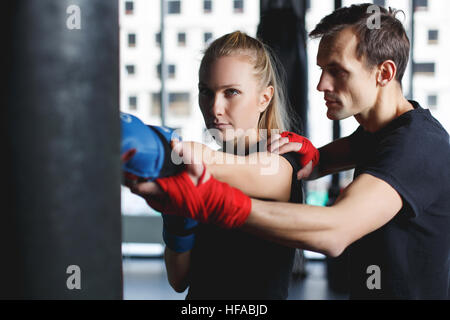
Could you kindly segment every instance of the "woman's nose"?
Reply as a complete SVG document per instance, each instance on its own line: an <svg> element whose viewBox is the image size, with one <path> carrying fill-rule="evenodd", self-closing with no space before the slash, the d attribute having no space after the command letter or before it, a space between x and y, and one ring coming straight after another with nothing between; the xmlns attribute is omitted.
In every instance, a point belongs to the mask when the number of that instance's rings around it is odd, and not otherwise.
<svg viewBox="0 0 450 320"><path fill-rule="evenodd" d="M225 110L224 102L223 99L219 98L221 97L217 95L213 98L211 109L211 111L213 116L223 115Z"/></svg>

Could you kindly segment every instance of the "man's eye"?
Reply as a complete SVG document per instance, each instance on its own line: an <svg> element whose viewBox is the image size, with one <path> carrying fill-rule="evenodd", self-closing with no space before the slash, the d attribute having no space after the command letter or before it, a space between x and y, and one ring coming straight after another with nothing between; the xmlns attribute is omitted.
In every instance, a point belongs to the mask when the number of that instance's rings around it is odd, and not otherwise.
<svg viewBox="0 0 450 320"><path fill-rule="evenodd" d="M335 76L336 77L341 77L345 75L345 72L339 69L330 69L329 71L331 75Z"/></svg>

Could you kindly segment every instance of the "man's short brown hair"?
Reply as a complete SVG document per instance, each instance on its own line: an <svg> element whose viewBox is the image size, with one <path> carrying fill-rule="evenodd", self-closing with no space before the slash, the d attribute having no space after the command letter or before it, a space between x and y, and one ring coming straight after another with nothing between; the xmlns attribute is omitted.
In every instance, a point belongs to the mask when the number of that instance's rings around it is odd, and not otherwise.
<svg viewBox="0 0 450 320"><path fill-rule="evenodd" d="M410 44L407 34L402 24L396 17L397 13L401 12L390 8L387 11L384 7L379 7L379 26L370 29L368 25L374 20L374 13L368 8L374 4L366 3L340 8L335 11L321 20L310 34L311 38L322 38L332 37L345 28L352 27L359 38L359 43L357 47L357 55L359 58L364 56L368 67L371 68L387 60L393 60L397 67L396 80L401 83L409 58Z"/></svg>

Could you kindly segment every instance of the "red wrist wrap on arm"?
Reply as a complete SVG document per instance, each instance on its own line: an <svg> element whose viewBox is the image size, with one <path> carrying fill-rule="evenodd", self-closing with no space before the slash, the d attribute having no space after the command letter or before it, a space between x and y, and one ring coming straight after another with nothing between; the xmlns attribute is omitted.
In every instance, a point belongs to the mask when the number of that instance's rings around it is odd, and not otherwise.
<svg viewBox="0 0 450 320"><path fill-rule="evenodd" d="M303 144L301 148L297 153L301 154L300 162L303 168L312 160L314 168L319 162L320 153L308 139L302 136L289 132L284 132L280 135L283 137L288 137L290 142L295 142Z"/></svg>
<svg viewBox="0 0 450 320"><path fill-rule="evenodd" d="M251 199L239 190L232 187L215 179L211 176L209 180L201 184L202 177L198 186L195 186L186 172L182 172L181 174L166 178L157 179L156 182L168 196L170 200L163 202L149 201L150 205L157 210L168 214L172 214L191 218L204 223L214 223L226 228L239 227L245 222L251 210Z"/></svg>

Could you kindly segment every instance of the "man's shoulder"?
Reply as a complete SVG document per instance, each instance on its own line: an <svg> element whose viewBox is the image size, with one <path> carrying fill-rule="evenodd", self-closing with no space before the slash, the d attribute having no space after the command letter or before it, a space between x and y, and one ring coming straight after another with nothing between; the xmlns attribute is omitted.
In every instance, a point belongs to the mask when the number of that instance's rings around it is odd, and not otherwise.
<svg viewBox="0 0 450 320"><path fill-rule="evenodd" d="M448 134L439 121L432 116L428 109L417 108L394 123L391 128L384 133L380 133L380 147L385 147L392 146L400 154L408 154L408 157L414 156L418 158L422 161L432 160L447 159L450 157L450 139Z"/></svg>
<svg viewBox="0 0 450 320"><path fill-rule="evenodd" d="M357 174L368 173L377 177L388 183L410 204L417 215L442 196L450 191L450 167L449 163L450 155L450 143L448 134L426 109L416 110L400 117L381 130L372 135L365 132L357 133L365 141L359 141L359 146L365 151L357 164Z"/></svg>
<svg viewBox="0 0 450 320"><path fill-rule="evenodd" d="M369 133L361 126L350 136L353 142L362 147L367 146L375 147L379 152L388 151L395 154L402 155L412 154L420 157L420 154L428 156L427 152L435 152L439 150L440 155L435 154L435 157L444 157L450 155L450 140L449 135L437 119L432 116L429 110L421 108L419 105L415 109L403 114L392 121L386 126L373 134Z"/></svg>
<svg viewBox="0 0 450 320"><path fill-rule="evenodd" d="M439 136L444 139L449 139L449 135L442 125L431 113L429 109L425 109L420 106L417 102L411 101L415 107L414 109L403 114L393 120L391 124L393 132L401 131L409 135L422 135L428 137L431 133L434 137Z"/></svg>

